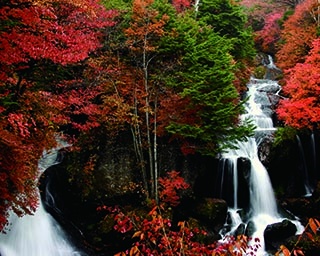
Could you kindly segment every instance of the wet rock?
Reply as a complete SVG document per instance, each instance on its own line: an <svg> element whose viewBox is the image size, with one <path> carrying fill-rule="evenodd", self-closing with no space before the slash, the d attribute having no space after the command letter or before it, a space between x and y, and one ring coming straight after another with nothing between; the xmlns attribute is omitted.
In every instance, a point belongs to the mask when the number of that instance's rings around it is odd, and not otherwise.
<svg viewBox="0 0 320 256"><path fill-rule="evenodd" d="M234 236L237 237L239 235L244 235L245 233L246 227L244 223L240 223L242 224L239 224L234 233Z"/></svg>
<svg viewBox="0 0 320 256"><path fill-rule="evenodd" d="M264 140L259 144L258 151L258 155L260 160L264 166L269 166L270 155L271 149L272 151L272 147L273 139L271 135L268 137L264 138Z"/></svg>
<svg viewBox="0 0 320 256"><path fill-rule="evenodd" d="M209 198L205 198L196 203L194 210L194 214L196 218L210 226L215 228L216 231L220 230L223 226L226 220L228 207L226 201L219 199Z"/></svg>
<svg viewBox="0 0 320 256"><path fill-rule="evenodd" d="M254 223L251 221L249 221L246 227L245 234L247 237L252 237L254 233L256 230Z"/></svg>
<svg viewBox="0 0 320 256"><path fill-rule="evenodd" d="M247 158L241 157L237 159L238 173L238 207L240 207L244 209L248 209L250 200L249 199L250 195L249 186L249 182L251 171L251 161Z"/></svg>
<svg viewBox="0 0 320 256"><path fill-rule="evenodd" d="M317 186L313 192L312 196L306 197L299 197L283 198L280 202L282 207L287 211L300 218L303 223L305 224L307 223L309 218L313 218L320 219L320 181L317 185Z"/></svg>
<svg viewBox="0 0 320 256"><path fill-rule="evenodd" d="M272 224L271 224L267 226L264 232L264 235L266 250L271 250L279 248L279 247L282 242L283 241L292 236L294 236L297 230L296 226L291 221L287 220L282 220L284 221Z"/></svg>

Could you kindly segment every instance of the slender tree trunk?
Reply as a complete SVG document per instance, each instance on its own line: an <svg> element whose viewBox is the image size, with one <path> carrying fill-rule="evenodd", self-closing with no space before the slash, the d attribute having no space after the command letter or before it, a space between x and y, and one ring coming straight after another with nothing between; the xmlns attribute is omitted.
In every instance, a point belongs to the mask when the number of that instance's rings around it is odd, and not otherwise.
<svg viewBox="0 0 320 256"><path fill-rule="evenodd" d="M149 163L150 176L151 182L151 186L150 191L151 197L154 197L155 191L155 182L154 169L154 165L152 149L151 137L150 132L151 127L150 126L150 115L149 117L150 111L150 98L148 84L148 71L146 65L144 68L144 79L146 98L145 96L146 105L146 109L145 113L146 119L146 123L147 143L148 147ZM145 59L145 55L144 53L144 57Z"/></svg>
<svg viewBox="0 0 320 256"><path fill-rule="evenodd" d="M148 32L147 30L144 38L143 55L142 57L143 59L144 83L146 96L145 98L146 110L145 109L146 125L147 141L148 149L149 161L150 181L151 179L150 194L153 199L155 196L155 184L154 165L152 147L151 138L150 131L151 133L150 120L150 91L148 81L148 65L151 59L147 60L147 40Z"/></svg>
<svg viewBox="0 0 320 256"><path fill-rule="evenodd" d="M153 155L154 161L154 175L155 181L154 179L155 185L155 199L157 203L159 202L158 185L158 181L159 175L158 171L157 146L157 95L155 98L154 115L154 134L153 149L154 157Z"/></svg>
<svg viewBox="0 0 320 256"><path fill-rule="evenodd" d="M146 165L144 157L143 149L143 145L141 135L140 127L137 118L138 120L138 113L137 100L136 93L135 91L134 102L134 118L133 125L131 128L132 133L133 137L134 147L136 154L136 156L140 165L140 168L143 180L144 187L146 191L147 195L147 198L150 198L149 188L147 175L146 170Z"/></svg>

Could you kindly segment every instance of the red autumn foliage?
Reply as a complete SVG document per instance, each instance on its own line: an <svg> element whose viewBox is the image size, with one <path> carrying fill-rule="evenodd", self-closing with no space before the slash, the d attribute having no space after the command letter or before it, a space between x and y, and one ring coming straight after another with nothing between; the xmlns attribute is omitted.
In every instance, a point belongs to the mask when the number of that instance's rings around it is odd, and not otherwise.
<svg viewBox="0 0 320 256"><path fill-rule="evenodd" d="M3 54L0 57L0 63L8 65L23 63L27 63L31 59L35 60L48 59L56 63L66 64L80 61L86 58L89 52L94 51L100 44L98 30L103 27L113 25L111 18L114 16L114 12L105 12L102 7L94 0L90 1L91 8L96 12L90 12L86 11L79 5L75 5L70 1L49 1L43 4L34 3L33 1L20 0L12 4L4 5L0 10L0 17L4 25L1 34L0 40Z"/></svg>
<svg viewBox="0 0 320 256"><path fill-rule="evenodd" d="M309 255L307 254L311 252L304 252L300 247L303 242L311 242L312 246L309 245L307 250L313 251L312 250L312 248L319 248L320 242L319 235L320 221L314 218L310 218L307 224L304 229L303 233L299 235L299 236L291 251L285 246L281 245L279 250L276 252L275 256L285 255L286 256L294 255L295 256L301 255L302 256Z"/></svg>
<svg viewBox="0 0 320 256"><path fill-rule="evenodd" d="M111 132L116 133L122 129L141 121L142 120L136 120L145 113L145 91L142 79L142 72L122 62L111 52L103 52L99 57L90 58L88 62L88 68L84 71L87 82L93 86L86 87L89 95L93 89L93 91L97 91L91 95L96 95L98 99L92 98L90 103L95 104L97 110L96 114L92 116L92 121L97 121ZM69 104L67 98L64 103ZM135 106L138 113L134 113Z"/></svg>
<svg viewBox="0 0 320 256"><path fill-rule="evenodd" d="M48 128L48 125L42 116L31 116L28 110L24 110L9 114L7 119L3 117L0 123L0 177L1 181L0 206L0 217L1 215L0 229L3 229L8 217L8 209L12 209L19 217L25 213L30 214L37 208L39 198L37 190L38 173L37 164L44 148L51 147L55 144L54 135L52 130ZM33 100L33 107L36 108L35 102ZM29 97L34 97L33 95Z"/></svg>
<svg viewBox="0 0 320 256"><path fill-rule="evenodd" d="M168 173L166 178L159 177L160 193L160 200L163 202L167 203L172 206L176 206L180 203L179 200L180 196L178 195L178 191L182 190L182 191L187 189L190 187L179 174L180 173L176 171L172 171Z"/></svg>
<svg viewBox="0 0 320 256"><path fill-rule="evenodd" d="M154 0L144 0L146 1L138 0L133 1L133 13L131 17L132 21L129 28L124 31L127 38L126 43L131 51L138 56L144 54L145 50L147 53L156 51L156 47L154 44L160 37L164 35L164 27L169 18L165 13L160 19L156 19L159 12L151 7Z"/></svg>
<svg viewBox="0 0 320 256"><path fill-rule="evenodd" d="M277 65L283 70L291 68L297 63L304 62L305 58L312 46L312 41L316 38L317 30L317 24L314 19L312 15L312 11L315 7L316 1L310 0L306 0L296 6L294 13L284 22L282 31L281 32L281 39L279 45L279 49L276 55Z"/></svg>
<svg viewBox="0 0 320 256"><path fill-rule="evenodd" d="M312 45L312 49L306 58L305 62L296 64L293 68L287 70L286 77L286 83L283 87L283 91L288 98L281 100L277 112L279 118L283 120L285 124L299 129L303 128L307 128L311 129L320 127L320 83L319 85L320 77L320 39L315 39Z"/></svg>
<svg viewBox="0 0 320 256"><path fill-rule="evenodd" d="M178 12L182 12L191 7L191 1L189 0L173 0L172 3L172 4L175 8L177 11Z"/></svg>
<svg viewBox="0 0 320 256"><path fill-rule="evenodd" d="M162 178L158 181L161 185L159 193L166 196L161 198L167 202L160 200L159 204L154 206L144 216L131 211L125 214L118 206L112 207L103 206L96 209L99 211L105 210L108 215L112 216L115 222L114 229L124 235L131 235L133 240L132 246L126 250L115 254L116 256L135 255L224 255L239 256L246 252L253 256L255 250L260 246L257 239L252 246L248 246L249 240L246 236L240 236L236 238L232 237L225 238L223 242L217 242L208 244L200 242L208 236L207 231L203 230L196 226L192 226L188 221L181 221L176 224L172 222L168 208L173 203L177 207L179 196L172 190L185 190L190 186L180 177L178 172L174 171L168 173L167 177Z"/></svg>
<svg viewBox="0 0 320 256"><path fill-rule="evenodd" d="M62 84L57 85L60 89L59 94L55 94L47 92L43 92L43 97L46 98L48 103L55 107L55 113L53 113L50 120L55 123L61 126L67 125L72 126L69 128L75 129L79 131L87 131L93 128L101 126L102 119L102 109L99 105L94 102L99 94L101 93L101 88L97 86L87 86L81 81L63 81Z"/></svg>
<svg viewBox="0 0 320 256"><path fill-rule="evenodd" d="M261 0L243 0L239 3L244 7L246 13L248 14L248 24L252 26L255 32L256 31L262 30L265 24L265 19L266 19L268 15L274 13L276 9L278 13L279 11L280 13L283 9L284 11L284 6L275 1L270 2Z"/></svg>
<svg viewBox="0 0 320 256"><path fill-rule="evenodd" d="M171 122L177 122L189 124L193 124L199 122L201 118L197 114L200 107L193 106L193 108L186 108L184 107L190 104L190 99L186 98L183 98L178 94L171 90L167 90L166 93L167 93L160 102L161 106L159 110L158 117L161 121L158 127L159 131L159 134L163 134L165 131L165 127Z"/></svg>
<svg viewBox="0 0 320 256"><path fill-rule="evenodd" d="M0 4L0 19L1 23L0 36L0 130L0 177L1 181L0 206L0 231L5 226L9 208L20 216L24 214L30 214L36 209L38 200L37 184L38 174L37 163L44 149L52 148L55 144L55 133L61 124L60 112L64 97L69 97L75 107L75 113L64 113L69 115L76 114L81 109L85 115L91 115L96 112L95 106L87 102L83 104L82 100L90 100L94 97L84 90L76 93L69 89L69 94L61 96L62 102L54 101L59 97L57 91L53 91L52 85L62 83L58 72L72 65L74 66L85 59L100 46L100 40L103 35L101 28L114 25L113 17L116 13L112 11L107 11L95 0L86 1L80 0L75 1L67 0L8 0ZM70 86L71 81L63 83L65 87ZM63 121L69 121L65 114ZM88 124L94 126L94 121ZM80 92L84 92L83 98Z"/></svg>
<svg viewBox="0 0 320 256"><path fill-rule="evenodd" d="M278 22L281 17L282 19L283 11L279 10L281 11L275 11L266 15L264 24L265 22L263 29L256 32L255 42L259 42L263 52L274 52L275 50L275 44L277 43L280 38L280 26Z"/></svg>

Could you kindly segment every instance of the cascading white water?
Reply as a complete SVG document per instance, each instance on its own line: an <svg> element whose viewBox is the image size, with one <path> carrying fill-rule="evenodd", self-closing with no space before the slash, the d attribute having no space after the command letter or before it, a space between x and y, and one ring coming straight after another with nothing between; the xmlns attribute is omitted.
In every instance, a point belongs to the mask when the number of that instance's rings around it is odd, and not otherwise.
<svg viewBox="0 0 320 256"><path fill-rule="evenodd" d="M8 231L4 234L0 234L0 255L3 256L79 256L83 255L72 246L66 235L57 222L52 217L49 213L46 212L40 200L40 203L38 208L34 215L24 216L20 218L13 213L10 214ZM41 173L51 166L58 163L56 160L58 153L58 148L48 152L44 152L43 156L40 160L38 166L40 174Z"/></svg>
<svg viewBox="0 0 320 256"><path fill-rule="evenodd" d="M250 213L249 220L253 222L256 230L252 237L259 238L261 247L259 251L255 255L267 255L264 249L264 244L263 233L267 225L278 222L283 220L278 212L276 201L271 182L267 171L259 159L258 152L258 147L261 142L275 131L271 117L272 113L271 107L272 103L270 102L269 95L275 95L279 91L280 87L276 81L265 79L259 79L251 78L248 87L247 95L250 99L245 103L246 113L240 117L242 120L250 118L256 126L255 132L255 136L248 139L248 141L240 142L236 142L237 149L230 150L222 155L222 161L226 161L226 159L230 159L234 162L241 157L248 159L251 163L250 178ZM232 219L238 220L232 225L236 226L239 225L239 214L235 207L229 210ZM235 163L233 173L238 173L237 166ZM299 232L302 232L302 226L298 225ZM238 186L236 178L234 180L234 186ZM237 206L236 201L233 206ZM234 226L231 231L235 230Z"/></svg>

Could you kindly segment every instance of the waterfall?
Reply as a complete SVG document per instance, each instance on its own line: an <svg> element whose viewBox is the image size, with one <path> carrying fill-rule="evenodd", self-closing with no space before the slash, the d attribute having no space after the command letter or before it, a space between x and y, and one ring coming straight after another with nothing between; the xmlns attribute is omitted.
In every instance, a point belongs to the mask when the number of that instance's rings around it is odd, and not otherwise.
<svg viewBox="0 0 320 256"><path fill-rule="evenodd" d="M237 149L232 149L222 154L220 162L224 163L231 160L233 164L239 157L248 159L251 163L249 178L249 192L250 201L249 212L246 220L253 223L256 231L252 236L260 239L261 250L255 255L267 255L264 249L264 244L263 233L267 225L284 220L280 215L277 208L276 200L270 179L266 169L259 159L258 150L259 145L267 138L271 136L275 130L272 119L272 101L270 96L276 95L279 91L280 87L276 81L265 79L259 79L251 78L247 86L248 88L247 94L248 100L245 105L245 113L241 117L241 121L250 118L256 127L254 136L243 142L236 142ZM230 207L229 212L232 220L236 219L231 228L231 232L235 230L235 226L239 225L239 218L237 208L238 203L234 202ZM234 179L234 186L233 191L238 190L238 181L237 181L239 174L235 163L231 172L238 175ZM221 180L221 187L225 186L225 180ZM273 63L271 60L268 66L273 69ZM302 226L297 224L300 233ZM220 168L219 172L226 172ZM233 200L237 200L236 195Z"/></svg>
<svg viewBox="0 0 320 256"><path fill-rule="evenodd" d="M311 186L309 180L310 182L309 176L307 164L305 155L305 151L303 146L299 135L296 135L296 139L298 146L299 151L301 159L301 166L304 182L305 196L307 197L312 195L313 190ZM312 152L313 154L313 149L315 148L312 148ZM313 158L313 155L312 156Z"/></svg>
<svg viewBox="0 0 320 256"><path fill-rule="evenodd" d="M253 216L261 214L269 214L267 215L278 217L276 202L271 183L267 171L259 159L258 154L258 147L265 137L270 135L275 130L270 113L266 108L270 107L271 104L268 98L268 94L274 93L280 88L276 81L253 79L253 77L248 85L248 95L249 99L245 107L247 112L240 118L242 119L251 118L256 126L255 135L254 137L248 138L248 141L242 142L237 142L237 149L230 150L222 154L222 159L235 159L242 157L249 159L251 161L250 180L250 202L252 214ZM233 168L238 168L235 164ZM237 169L232 172L237 173Z"/></svg>
<svg viewBox="0 0 320 256"><path fill-rule="evenodd" d="M19 217L13 213L10 213L8 231L4 234L0 234L0 255L3 256L79 256L84 254L77 251L71 244L67 236L58 224L49 213L46 212L40 200L39 206L34 215L28 215L21 217ZM39 172L41 173L51 166L58 163L57 159L59 147L48 152L44 152L42 157L39 161L38 166Z"/></svg>
<svg viewBox="0 0 320 256"><path fill-rule="evenodd" d="M310 140L311 140L310 144L311 142L311 150L312 154L311 152L312 160L312 168L314 176L316 176L317 170L317 153L316 144L315 135L313 131L311 134ZM313 191L315 189L312 189L312 193Z"/></svg>
<svg viewBox="0 0 320 256"><path fill-rule="evenodd" d="M317 150L316 146L315 135L312 130L311 134L304 134L296 135L297 146L299 154L298 171L301 175L303 180L302 180L304 187L304 196L307 197L311 196L314 191L315 184L311 181L316 180L317 170Z"/></svg>

